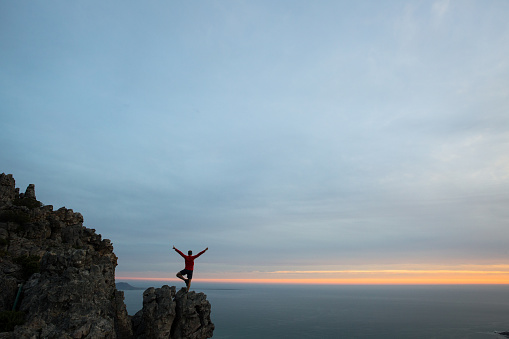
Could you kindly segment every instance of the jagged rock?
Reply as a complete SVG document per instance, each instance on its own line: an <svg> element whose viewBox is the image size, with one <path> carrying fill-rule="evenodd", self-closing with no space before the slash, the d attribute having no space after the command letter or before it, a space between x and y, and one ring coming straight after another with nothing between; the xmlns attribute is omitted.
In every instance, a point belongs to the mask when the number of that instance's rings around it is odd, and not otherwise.
<svg viewBox="0 0 509 339"><path fill-rule="evenodd" d="M181 339L203 339L212 337L214 326L210 319L211 307L204 293L186 292L185 287L175 294L176 288L165 285L161 288L156 289L152 287L146 290L143 295L143 308L132 318L135 338L140 339L145 339L153 338L160 339L164 338Z"/></svg>
<svg viewBox="0 0 509 339"><path fill-rule="evenodd" d="M9 202L16 198L18 195L16 194L15 181L12 175L13 174L9 174L1 173L0 176L0 202Z"/></svg>
<svg viewBox="0 0 509 339"><path fill-rule="evenodd" d="M118 338L133 338L133 330L131 320L132 317L128 316L127 310L124 301L124 292L122 291L115 290L114 308L116 313L115 318L115 324L116 333Z"/></svg>
<svg viewBox="0 0 509 339"><path fill-rule="evenodd" d="M35 189L35 185L33 184L29 184L29 186L27 188L23 197L26 198L32 199L36 200Z"/></svg>
<svg viewBox="0 0 509 339"><path fill-rule="evenodd" d="M0 279L0 289L2 296L0 299L0 310L10 310L10 309L14 303L16 294L18 289L18 284L17 279L7 275L13 272L12 268L4 267L3 274L5 274L5 279Z"/></svg>
<svg viewBox="0 0 509 339"><path fill-rule="evenodd" d="M175 299L177 304L177 316L172 337L175 339L202 339L212 337L215 326L211 321L210 315L211 313L211 306L204 293L186 292L186 288L182 288L176 295Z"/></svg>
<svg viewBox="0 0 509 339"><path fill-rule="evenodd" d="M123 299L123 293L115 289L115 268L118 262L109 239L102 239L94 230L83 227L83 215L63 207L54 212L52 207L19 200L24 199L35 199L35 185L30 185L23 196L17 195L12 176L3 174L0 177L0 209L2 213L0 221L0 250L0 310L11 310L18 290L18 284L24 283L22 296L16 308L25 313L25 325L17 326L13 332L0 333L1 338L132 338L132 327Z"/></svg>
<svg viewBox="0 0 509 339"><path fill-rule="evenodd" d="M25 323L16 327L13 331L0 333L0 339L37 338L148 338L203 339L212 337L214 326L210 320L211 307L204 294L180 290L177 294L175 287L150 288L144 292L143 309L133 317L128 316L124 302L124 293L115 288L115 268L118 263L110 240L104 239L92 229L84 227L82 215L64 207L54 211L51 205L43 206L35 199L35 185L30 185L24 194L20 194L11 175L0 174L0 311L9 311L13 308L18 290L22 285L22 294L15 308L25 313Z"/></svg>
<svg viewBox="0 0 509 339"><path fill-rule="evenodd" d="M173 299L175 295L175 287L170 288L169 286L165 285L161 288L156 289L152 287L146 290L143 294L143 308L135 316L133 320L135 333L137 338L170 338L171 334L172 325L176 315L176 305Z"/></svg>

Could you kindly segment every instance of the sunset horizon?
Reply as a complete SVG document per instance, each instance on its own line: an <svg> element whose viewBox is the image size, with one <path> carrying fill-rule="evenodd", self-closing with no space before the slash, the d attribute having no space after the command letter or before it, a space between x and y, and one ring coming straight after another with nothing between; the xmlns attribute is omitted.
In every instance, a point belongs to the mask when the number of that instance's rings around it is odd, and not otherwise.
<svg viewBox="0 0 509 339"><path fill-rule="evenodd" d="M301 284L334 285L498 285L509 284L509 267L505 265L490 265L483 270L467 269L413 269L356 270L312 271L293 271L257 272L241 273L224 278L220 278L212 274L199 274L194 278L194 282L219 283L249 283L272 284ZM156 277L136 275L119 275L115 280L142 281L169 281L180 283L182 281L170 276L164 276ZM283 275L291 275L299 277L282 278Z"/></svg>

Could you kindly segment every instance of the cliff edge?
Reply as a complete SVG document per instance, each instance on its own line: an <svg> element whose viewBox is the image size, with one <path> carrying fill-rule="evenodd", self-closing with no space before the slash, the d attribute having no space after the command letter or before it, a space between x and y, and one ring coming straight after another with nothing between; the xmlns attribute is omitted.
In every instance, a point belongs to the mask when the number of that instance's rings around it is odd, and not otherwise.
<svg viewBox="0 0 509 339"><path fill-rule="evenodd" d="M110 240L104 239L92 229L84 227L82 215L64 207L54 211L51 205L45 206L36 199L35 186L31 183L23 194L16 188L13 175L1 173L0 178L0 339L9 338L194 338L198 339L211 338L214 327L210 320L210 304L203 293L175 293L175 287L164 286L159 289L149 288L144 294L143 309L134 317L128 316L124 302L124 293L115 288L115 268L118 264Z"/></svg>

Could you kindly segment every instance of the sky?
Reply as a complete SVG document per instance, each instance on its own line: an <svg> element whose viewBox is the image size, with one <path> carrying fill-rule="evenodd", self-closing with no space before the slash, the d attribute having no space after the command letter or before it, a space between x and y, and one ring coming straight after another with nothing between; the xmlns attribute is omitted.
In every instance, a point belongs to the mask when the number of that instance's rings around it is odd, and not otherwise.
<svg viewBox="0 0 509 339"><path fill-rule="evenodd" d="M171 249L173 245L185 252L210 249L196 261L195 280L319 283L509 283L509 2L505 0L369 1L50 1L0 1L0 172L12 173L21 192L33 182L38 200L57 209L64 206L84 215L84 224L112 241L118 259L117 278L172 279L183 266L183 259Z"/></svg>

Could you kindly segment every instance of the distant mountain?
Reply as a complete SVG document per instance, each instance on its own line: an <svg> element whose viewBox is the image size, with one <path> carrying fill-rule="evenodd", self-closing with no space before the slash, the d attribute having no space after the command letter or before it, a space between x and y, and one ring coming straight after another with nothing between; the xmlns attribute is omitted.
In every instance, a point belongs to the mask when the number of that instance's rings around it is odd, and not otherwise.
<svg viewBox="0 0 509 339"><path fill-rule="evenodd" d="M135 287L133 286L128 283L124 282L119 282L115 284L117 290L142 290L145 288Z"/></svg>

